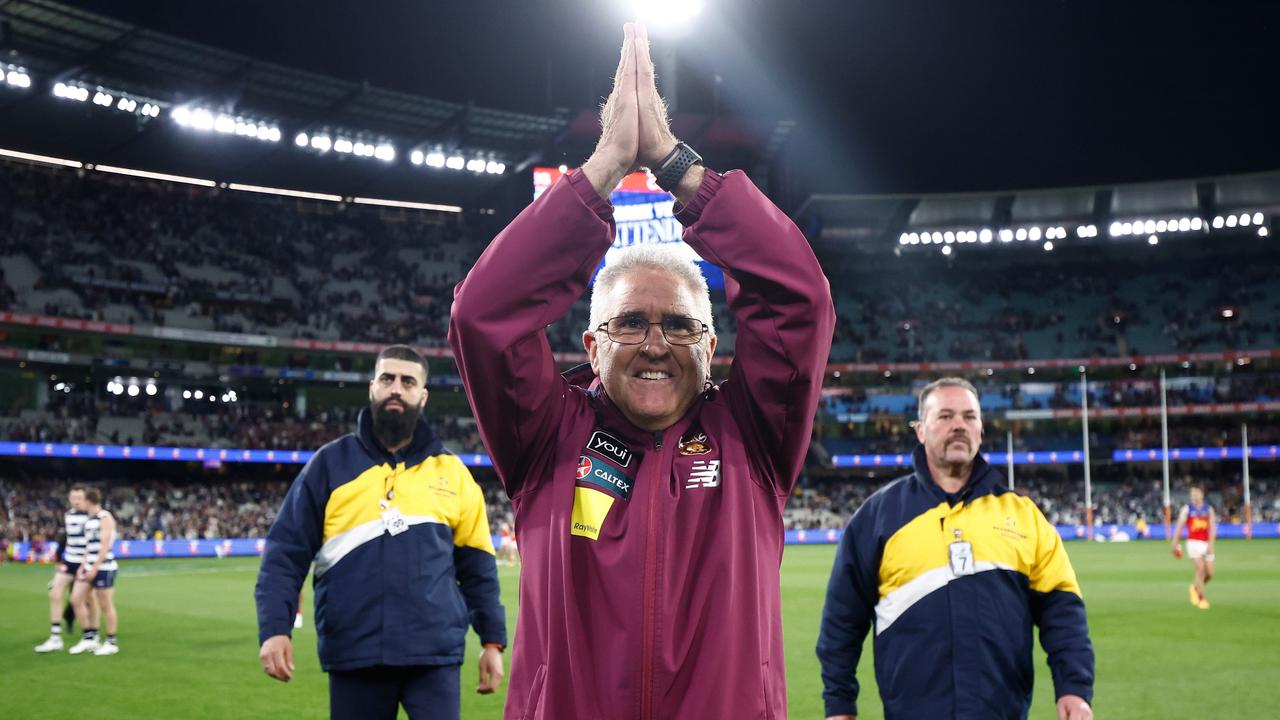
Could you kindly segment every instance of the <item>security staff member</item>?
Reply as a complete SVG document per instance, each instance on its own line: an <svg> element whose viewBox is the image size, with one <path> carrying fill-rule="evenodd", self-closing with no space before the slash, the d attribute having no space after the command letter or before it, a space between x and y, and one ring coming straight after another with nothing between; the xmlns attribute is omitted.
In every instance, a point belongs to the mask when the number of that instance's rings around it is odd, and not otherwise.
<svg viewBox="0 0 1280 720"><path fill-rule="evenodd" d="M1053 677L1059 720L1089 720L1095 664L1080 589L1059 535L1031 500L1009 491L999 474L978 454L983 429L975 386L960 378L943 378L927 385L920 394L916 434L921 444L913 455L915 471L878 491L855 513L841 541L829 583L817 650L822 667L826 713L830 720L855 719L859 686L854 676L868 630L874 625L874 667L887 719L1020 719L1028 717L1032 693L1032 624L1037 624Z"/></svg>
<svg viewBox="0 0 1280 720"><path fill-rule="evenodd" d="M291 636L300 587L313 560L316 632L321 665L329 674L331 716L335 718L395 718L400 704L414 720L456 720L459 716L459 669L464 656L466 628L470 623L485 646L479 661L479 693L493 693L503 677L501 651L506 644L505 613L500 601L496 565L482 491L460 460L445 449L420 415L426 403L426 361L409 346L393 345L380 352L369 388L370 407L360 413L357 430L321 448L295 480L268 535L256 589L262 667L269 676L287 682L294 671Z"/></svg>

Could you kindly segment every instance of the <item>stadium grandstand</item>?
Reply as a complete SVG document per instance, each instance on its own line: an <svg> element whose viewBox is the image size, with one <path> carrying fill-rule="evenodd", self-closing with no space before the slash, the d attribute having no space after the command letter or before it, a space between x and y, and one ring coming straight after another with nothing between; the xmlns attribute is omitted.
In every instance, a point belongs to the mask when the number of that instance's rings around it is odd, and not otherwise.
<svg viewBox="0 0 1280 720"><path fill-rule="evenodd" d="M100 4L13 0L0 6L0 564L52 562L71 485L98 486L119 523L117 555L130 561L256 557L292 480L317 448L353 430L380 347L397 342L415 346L429 361L427 417L448 450L462 458L484 490L491 526L515 518L490 462L446 339L454 290L491 240L545 185L586 158L598 134L598 76L572 94L547 79L546 102L514 109L360 81L201 41ZM829 279L836 305L836 330L805 469L784 513L788 544L831 546L865 499L910 468L919 389L940 376L962 376L978 386L985 424L982 452L1077 547L1113 539L1165 539L1191 484L1203 486L1221 522L1221 538L1280 538L1280 223L1280 164L1168 173L1118 182L1056 182L1001 191L846 193L804 179L798 139L806 123L770 105L737 107L715 81L685 80L672 126L716 167L741 167L806 233ZM680 243L669 196L618 191L614 204L639 208L617 231L654 242ZM582 339L590 311L585 297L546 332L563 371L586 361ZM722 283L711 282L718 343L712 376L727 378L736 338ZM819 701L792 699L793 714L816 715Z"/></svg>

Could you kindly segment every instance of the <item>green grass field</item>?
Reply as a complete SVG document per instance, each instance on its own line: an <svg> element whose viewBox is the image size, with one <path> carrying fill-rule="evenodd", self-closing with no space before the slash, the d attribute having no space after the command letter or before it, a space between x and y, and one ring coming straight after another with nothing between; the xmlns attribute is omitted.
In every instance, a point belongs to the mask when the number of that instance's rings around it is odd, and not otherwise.
<svg viewBox="0 0 1280 720"><path fill-rule="evenodd" d="M51 567L0 564L0 718L320 718L328 712L326 683L315 654L314 633L310 626L295 634L297 673L288 685L269 680L258 667L253 590L257 558L219 560L123 561L117 593L121 619L121 653L113 657L37 655L31 650L47 633L46 584ZM1280 541L1219 541L1218 579L1210 585L1211 611L1198 611L1187 602L1190 563L1173 561L1162 541L1113 545L1074 543L1068 546L1085 592L1099 664L1095 703L1098 718L1141 719L1207 716L1232 719L1280 717ZM790 714L797 719L822 717L821 685L813 650L833 546L789 547L782 571ZM500 718L503 698L474 695L474 651L464 669L463 718ZM1033 718L1055 718L1049 674L1040 653ZM861 719L881 718L867 649L860 674L865 688ZM503 596L514 624L517 578L515 570L502 568Z"/></svg>

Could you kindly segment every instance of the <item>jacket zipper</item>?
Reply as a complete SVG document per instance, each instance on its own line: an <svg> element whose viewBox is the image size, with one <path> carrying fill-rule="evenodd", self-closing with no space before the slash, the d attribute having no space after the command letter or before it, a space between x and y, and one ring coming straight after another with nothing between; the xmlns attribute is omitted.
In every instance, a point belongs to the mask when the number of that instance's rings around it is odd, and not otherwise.
<svg viewBox="0 0 1280 720"><path fill-rule="evenodd" d="M657 500L656 493L659 487L662 464L662 433L656 433L654 437L654 445L658 455L651 478L648 491L646 535L646 556L643 594L644 600L641 669L641 691L640 714L641 720L649 720L652 716L652 674L654 635L653 625L654 599L656 580L656 545L655 516Z"/></svg>

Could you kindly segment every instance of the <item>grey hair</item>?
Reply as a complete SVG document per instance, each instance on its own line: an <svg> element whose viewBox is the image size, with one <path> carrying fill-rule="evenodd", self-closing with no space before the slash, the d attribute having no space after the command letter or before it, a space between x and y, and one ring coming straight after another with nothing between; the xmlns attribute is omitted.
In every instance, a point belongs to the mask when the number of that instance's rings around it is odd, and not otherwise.
<svg viewBox="0 0 1280 720"><path fill-rule="evenodd" d="M918 419L922 421L925 419L925 407L927 399L935 390L945 387L959 387L967 390L974 395L975 399L980 399L977 389L970 381L959 377L944 377L928 383L919 393L918 412Z"/></svg>
<svg viewBox="0 0 1280 720"><path fill-rule="evenodd" d="M604 307L604 301L617 281L634 270L648 268L667 273L677 280L685 282L693 292L694 306L691 310L693 316L707 324L711 336L716 335L709 289L706 279L696 264L683 255L676 245L649 243L613 251L606 265L597 274L591 295L588 331L593 331L610 318L602 317L609 310Z"/></svg>

